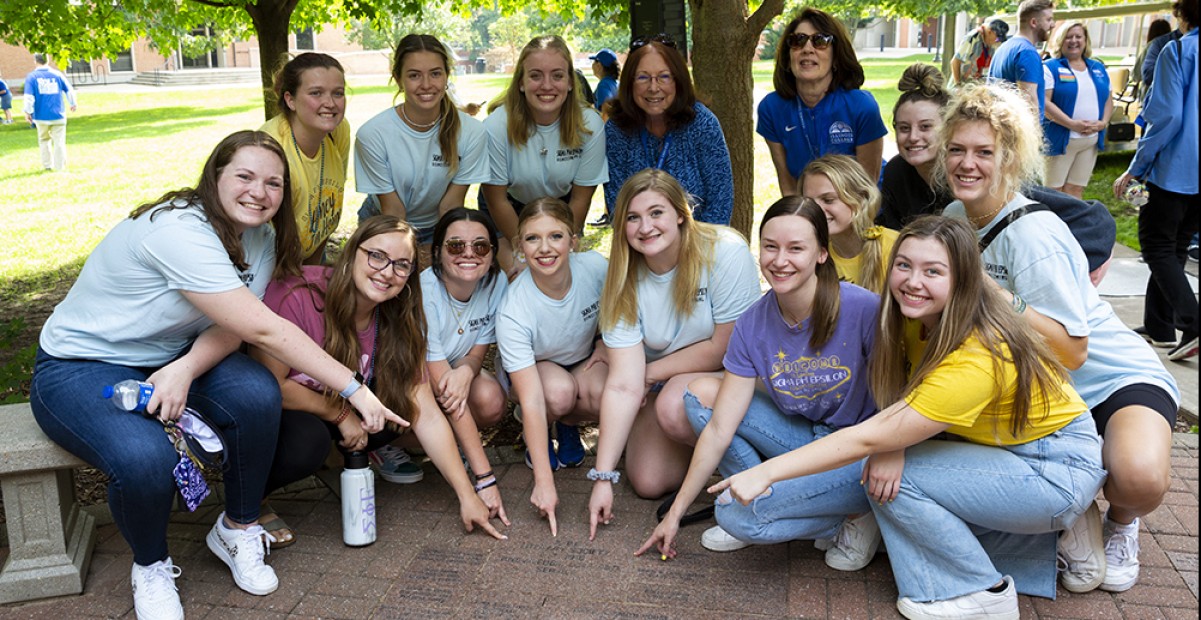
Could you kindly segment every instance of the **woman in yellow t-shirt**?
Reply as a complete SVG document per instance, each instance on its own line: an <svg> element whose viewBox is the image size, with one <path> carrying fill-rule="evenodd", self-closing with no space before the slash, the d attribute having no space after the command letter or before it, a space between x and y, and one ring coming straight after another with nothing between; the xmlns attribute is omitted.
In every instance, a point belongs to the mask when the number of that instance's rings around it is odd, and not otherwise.
<svg viewBox="0 0 1201 620"><path fill-rule="evenodd" d="M802 195L817 202L826 214L830 233L830 255L834 262L840 280L850 282L880 294L884 289L889 257L897 238L898 232L874 224L882 200L874 180L870 179L856 159L845 155L826 155L810 162L803 171L800 182Z"/></svg>
<svg viewBox="0 0 1201 620"><path fill-rule="evenodd" d="M321 264L326 242L340 223L350 147L350 127L345 118L345 79L343 67L337 60L327 54L307 52L298 55L283 65L275 75L273 89L278 98L277 107L280 113L265 123L260 130L271 134L284 147L287 158L293 208L297 222L302 256L306 264Z"/></svg>
<svg viewBox="0 0 1201 620"><path fill-rule="evenodd" d="M775 482L840 467L874 454L896 452L893 462L874 461L864 472L865 487L885 542L900 595L897 607L908 618L947 617L1019 618L1017 593L1054 597L1057 551L1062 562L1079 574L1090 572L1094 588L1101 581L1105 568L1099 512L1093 500L1104 479L1099 439L1087 407L1068 382L1066 372L1043 342L985 279L974 234L964 223L931 215L914 221L902 231L892 254L872 361L872 390L882 410L876 416L722 481L709 489L722 494L717 501L751 503L772 492ZM917 320L924 329L905 339L903 319ZM931 439L944 432L948 439Z"/></svg>

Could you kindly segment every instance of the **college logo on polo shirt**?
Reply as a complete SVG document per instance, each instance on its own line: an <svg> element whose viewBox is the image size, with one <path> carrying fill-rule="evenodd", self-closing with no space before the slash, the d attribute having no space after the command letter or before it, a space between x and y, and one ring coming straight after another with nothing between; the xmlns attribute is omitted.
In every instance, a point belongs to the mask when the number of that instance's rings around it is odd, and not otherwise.
<svg viewBox="0 0 1201 620"><path fill-rule="evenodd" d="M830 144L854 144L854 131L849 125L841 121L836 121L830 126L829 133L829 140Z"/></svg>

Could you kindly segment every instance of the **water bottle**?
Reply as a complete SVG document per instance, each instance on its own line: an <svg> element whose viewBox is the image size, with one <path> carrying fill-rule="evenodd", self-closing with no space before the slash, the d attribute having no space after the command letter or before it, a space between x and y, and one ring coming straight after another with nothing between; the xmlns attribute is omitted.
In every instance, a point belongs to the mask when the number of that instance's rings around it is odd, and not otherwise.
<svg viewBox="0 0 1201 620"><path fill-rule="evenodd" d="M154 390L153 384L130 379L103 388L102 398L111 399L115 406L125 411L144 411L149 403Z"/></svg>
<svg viewBox="0 0 1201 620"><path fill-rule="evenodd" d="M344 454L345 466L340 478L342 511L342 526L344 543L348 546L366 546L376 541L376 526L374 480L374 471L369 467L368 454L364 451L355 451Z"/></svg>

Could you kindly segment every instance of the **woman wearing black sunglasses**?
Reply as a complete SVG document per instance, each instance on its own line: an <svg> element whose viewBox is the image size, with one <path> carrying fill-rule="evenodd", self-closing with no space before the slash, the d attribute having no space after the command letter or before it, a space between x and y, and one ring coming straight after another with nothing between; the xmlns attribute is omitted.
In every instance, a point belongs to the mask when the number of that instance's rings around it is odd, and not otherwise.
<svg viewBox="0 0 1201 620"><path fill-rule="evenodd" d="M864 72L856 56L848 32L839 20L817 9L805 8L786 26L777 51L773 80L775 91L764 97L759 106L757 131L767 142L776 169L782 197L799 194L798 177L809 161L828 154L842 154L855 157L871 179L878 179L881 170L884 139L887 133L877 102L868 91L860 89L864 82Z"/></svg>
<svg viewBox="0 0 1201 620"><path fill-rule="evenodd" d="M728 225L733 207L733 184L731 163L723 132L715 115L698 100L684 58L666 34L634 40L620 77L617 96L609 101L606 108L609 118L605 125L606 152L609 166L609 182L605 183L606 211L612 213L619 191L627 180L637 172L650 168L661 170L675 178L694 199L694 219L703 222Z"/></svg>

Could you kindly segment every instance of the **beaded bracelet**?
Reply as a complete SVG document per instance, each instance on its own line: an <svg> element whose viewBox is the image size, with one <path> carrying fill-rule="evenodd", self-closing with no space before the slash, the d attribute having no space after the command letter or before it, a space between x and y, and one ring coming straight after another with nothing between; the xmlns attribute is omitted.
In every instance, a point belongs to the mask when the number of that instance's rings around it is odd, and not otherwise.
<svg viewBox="0 0 1201 620"><path fill-rule="evenodd" d="M476 493L491 487L497 485L497 480L493 477L492 479L478 483L474 485L474 489Z"/></svg>
<svg viewBox="0 0 1201 620"><path fill-rule="evenodd" d="M478 482L486 479L495 475L490 469L490 471L480 474L474 476L475 481Z"/></svg>
<svg viewBox="0 0 1201 620"><path fill-rule="evenodd" d="M351 411L351 407L348 401L344 401L341 412L338 416L333 422L334 425L337 425L341 423L349 416Z"/></svg>

